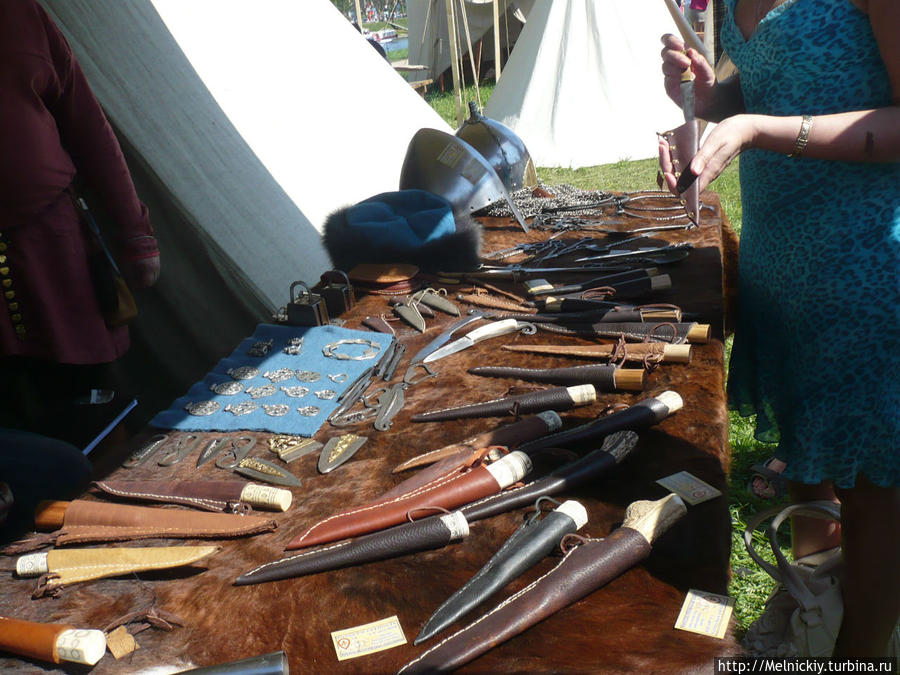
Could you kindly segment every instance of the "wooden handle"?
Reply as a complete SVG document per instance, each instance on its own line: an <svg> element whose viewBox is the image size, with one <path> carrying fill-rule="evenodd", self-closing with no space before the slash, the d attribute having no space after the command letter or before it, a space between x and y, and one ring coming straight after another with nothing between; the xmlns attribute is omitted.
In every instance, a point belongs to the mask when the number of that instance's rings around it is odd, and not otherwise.
<svg viewBox="0 0 900 675"><path fill-rule="evenodd" d="M52 531L60 528L63 524L65 514L69 506L70 502L64 501L53 501L48 500L39 502L35 512L35 528L44 531Z"/></svg>
<svg viewBox="0 0 900 675"><path fill-rule="evenodd" d="M0 650L46 662L59 663L60 659L56 647L56 640L62 633L73 628L71 625L60 624L40 623L4 617L0 617Z"/></svg>
<svg viewBox="0 0 900 675"><path fill-rule="evenodd" d="M714 60L709 53L707 49L673 0L664 0L667 8L669 12L676 24L680 34L686 45L693 48L702 54L710 65L714 65Z"/></svg>
<svg viewBox="0 0 900 675"><path fill-rule="evenodd" d="M617 368L614 374L614 385L616 389L631 391L643 391L645 384L645 371L641 368Z"/></svg>
<svg viewBox="0 0 900 675"><path fill-rule="evenodd" d="M667 344L664 345L663 360L665 362L682 363L690 363L691 359L691 344L681 344L675 345Z"/></svg>
<svg viewBox="0 0 900 675"><path fill-rule="evenodd" d="M711 331L710 325L697 323L692 326L689 330L686 337L687 341L691 343L705 344L709 342Z"/></svg>

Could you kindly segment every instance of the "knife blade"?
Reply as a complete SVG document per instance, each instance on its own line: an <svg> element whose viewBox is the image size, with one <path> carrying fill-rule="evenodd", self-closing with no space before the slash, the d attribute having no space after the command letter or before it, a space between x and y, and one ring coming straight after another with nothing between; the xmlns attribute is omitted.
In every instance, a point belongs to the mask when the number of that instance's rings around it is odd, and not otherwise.
<svg viewBox="0 0 900 675"><path fill-rule="evenodd" d="M451 355L468 348L483 340L502 335L512 333L529 324L513 319L505 319L474 329L464 336L443 346L422 359L424 363L429 363Z"/></svg>
<svg viewBox="0 0 900 675"><path fill-rule="evenodd" d="M478 310L470 310L467 316L454 323L446 330L430 342L412 357L411 363L423 362L426 357L445 344L451 339L454 332L471 323L485 317L485 312Z"/></svg>

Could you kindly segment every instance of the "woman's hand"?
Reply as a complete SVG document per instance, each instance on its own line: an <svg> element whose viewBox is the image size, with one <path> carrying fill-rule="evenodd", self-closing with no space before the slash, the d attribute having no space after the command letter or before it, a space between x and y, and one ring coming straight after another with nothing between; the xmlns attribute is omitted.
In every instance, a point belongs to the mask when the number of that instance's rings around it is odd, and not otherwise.
<svg viewBox="0 0 900 675"><path fill-rule="evenodd" d="M696 177L699 191L703 191L728 165L743 150L752 146L757 134L756 115L741 114L727 118L712 129L685 170L690 170ZM676 185L677 181L672 164L668 143L660 136L659 143L659 152L660 168L664 179L670 191L677 194Z"/></svg>
<svg viewBox="0 0 900 675"><path fill-rule="evenodd" d="M685 43L673 34L667 34L662 37L664 47L661 53L665 89L668 96L680 107L682 106L681 79L683 73L689 70L694 74L695 113L698 118L709 119L707 115L713 111L716 94L716 77L714 69L699 52L692 48L685 49Z"/></svg>

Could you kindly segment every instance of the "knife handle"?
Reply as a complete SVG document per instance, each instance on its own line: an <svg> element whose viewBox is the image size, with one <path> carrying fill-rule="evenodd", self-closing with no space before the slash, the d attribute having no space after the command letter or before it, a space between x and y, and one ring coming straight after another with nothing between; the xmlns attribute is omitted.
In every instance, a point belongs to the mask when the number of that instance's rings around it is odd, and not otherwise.
<svg viewBox="0 0 900 675"><path fill-rule="evenodd" d="M45 531L53 531L63 526L65 514L69 506L70 502L66 501L59 501L45 500L39 502L35 510L35 529Z"/></svg>
<svg viewBox="0 0 900 675"><path fill-rule="evenodd" d="M70 625L32 622L0 616L0 650L46 662L59 663L63 661L88 665L95 665L106 651L106 638L102 631L78 629Z"/></svg>
<svg viewBox="0 0 900 675"><path fill-rule="evenodd" d="M497 321L477 328L468 333L465 337L469 338L474 342L510 333L518 329L518 321L515 319L504 319L506 320Z"/></svg>

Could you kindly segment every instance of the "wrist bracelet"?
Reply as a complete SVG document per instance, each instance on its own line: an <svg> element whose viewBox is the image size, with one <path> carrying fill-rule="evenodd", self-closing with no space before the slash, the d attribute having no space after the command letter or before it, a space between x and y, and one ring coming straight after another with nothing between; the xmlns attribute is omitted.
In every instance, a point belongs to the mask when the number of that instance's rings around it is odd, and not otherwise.
<svg viewBox="0 0 900 675"><path fill-rule="evenodd" d="M792 150L788 157L793 158L799 157L803 152L807 146L809 135L813 121L813 117L809 115L803 115L800 130Z"/></svg>

